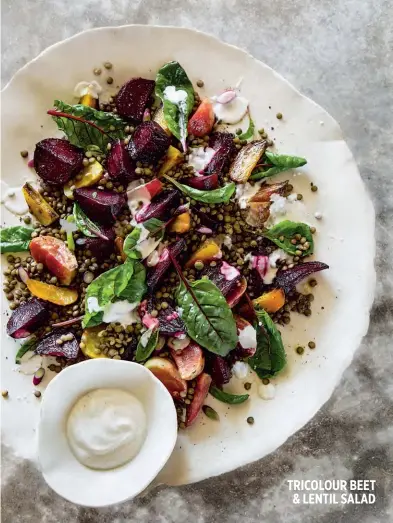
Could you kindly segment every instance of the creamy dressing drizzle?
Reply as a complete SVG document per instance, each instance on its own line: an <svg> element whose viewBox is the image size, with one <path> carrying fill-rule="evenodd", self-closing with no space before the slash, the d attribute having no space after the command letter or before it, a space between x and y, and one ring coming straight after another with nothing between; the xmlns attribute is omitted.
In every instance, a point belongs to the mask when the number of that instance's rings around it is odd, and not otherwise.
<svg viewBox="0 0 393 523"><path fill-rule="evenodd" d="M5 208L15 215L23 215L30 212L23 194L22 187L9 187L2 179L1 184L1 203L4 204Z"/></svg>

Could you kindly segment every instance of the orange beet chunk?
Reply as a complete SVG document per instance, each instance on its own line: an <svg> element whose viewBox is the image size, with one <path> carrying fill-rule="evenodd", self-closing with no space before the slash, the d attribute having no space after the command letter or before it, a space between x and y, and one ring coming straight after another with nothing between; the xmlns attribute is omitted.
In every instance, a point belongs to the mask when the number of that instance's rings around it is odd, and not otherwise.
<svg viewBox="0 0 393 523"><path fill-rule="evenodd" d="M74 255L62 240L48 236L41 236L33 239L30 243L30 251L32 256L36 262L44 264L52 274L58 278L59 282L65 285L69 285L75 276L78 265Z"/></svg>

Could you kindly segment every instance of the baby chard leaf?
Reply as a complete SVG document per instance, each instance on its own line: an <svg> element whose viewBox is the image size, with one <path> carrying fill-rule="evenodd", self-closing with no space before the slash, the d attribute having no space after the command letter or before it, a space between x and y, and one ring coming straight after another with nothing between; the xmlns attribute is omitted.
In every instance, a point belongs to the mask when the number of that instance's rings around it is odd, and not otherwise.
<svg viewBox="0 0 393 523"><path fill-rule="evenodd" d="M256 170L255 169L250 178L250 179L255 181L264 178L270 177L274 175L285 171L290 169L297 168L304 166L308 161L304 158L295 156L285 155L269 152L271 151L266 151L264 156L264 160L266 161L265 165L262 169Z"/></svg>
<svg viewBox="0 0 393 523"><path fill-rule="evenodd" d="M236 189L235 183L229 183L224 186L217 189L211 190L199 190L178 182L172 178L166 175L163 176L167 179L174 185L182 192L191 198L195 200L200 202L212 204L219 203L226 203L229 201Z"/></svg>
<svg viewBox="0 0 393 523"><path fill-rule="evenodd" d="M298 251L299 247L291 242L295 237L297 235L306 238L306 242L302 247L304 250L300 250L301 254L298 256L307 256L313 254L314 246L313 237L309 225L301 222L293 222L289 220L284 220L264 232L263 235L285 251L286 252L292 255L296 255L296 251ZM309 247L304 249L304 246Z"/></svg>
<svg viewBox="0 0 393 523"><path fill-rule="evenodd" d="M12 252L18 252L27 251L29 248L29 244L31 240L31 235L34 229L21 226L14 226L0 230L0 245L1 253Z"/></svg>

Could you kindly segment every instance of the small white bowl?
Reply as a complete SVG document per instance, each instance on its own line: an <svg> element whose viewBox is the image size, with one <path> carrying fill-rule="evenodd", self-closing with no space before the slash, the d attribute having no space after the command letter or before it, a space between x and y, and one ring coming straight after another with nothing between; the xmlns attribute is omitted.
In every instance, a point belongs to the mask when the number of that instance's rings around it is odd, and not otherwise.
<svg viewBox="0 0 393 523"><path fill-rule="evenodd" d="M173 400L166 388L151 372L141 365L125 361L105 359L93 359L71 366L64 370L51 381L46 390L42 400L38 436L38 455L43 475L47 483L56 493L75 504L91 507L101 507L125 501L136 496L148 486L164 466L173 451L177 437L177 416ZM141 449L134 459L120 467L108 471L88 469L76 459L68 443L66 435L66 421L71 408L80 397L92 390L100 388L118 388L127 391L140 400L144 407L147 419L147 436Z"/></svg>

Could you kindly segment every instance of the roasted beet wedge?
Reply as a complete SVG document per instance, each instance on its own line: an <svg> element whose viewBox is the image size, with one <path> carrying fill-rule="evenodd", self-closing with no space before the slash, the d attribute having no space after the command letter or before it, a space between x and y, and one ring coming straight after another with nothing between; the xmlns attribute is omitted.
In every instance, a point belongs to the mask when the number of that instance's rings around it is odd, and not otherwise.
<svg viewBox="0 0 393 523"><path fill-rule="evenodd" d="M149 291L153 290L171 265L171 260L169 256L169 248L174 258L178 259L181 253L186 251L187 247L186 243L184 239L180 239L169 247L164 248L161 254L158 262L149 272L147 278L147 284Z"/></svg>
<svg viewBox="0 0 393 523"><path fill-rule="evenodd" d="M29 246L30 252L35 261L44 264L52 274L56 276L61 284L66 285L70 285L76 274L78 264L75 256L68 248L64 241L50 236L40 236L32 239Z"/></svg>
<svg viewBox="0 0 393 523"><path fill-rule="evenodd" d="M188 123L188 133L197 137L202 137L210 133L214 125L215 117L212 104L209 99L204 99L201 103L196 111L191 118Z"/></svg>
<svg viewBox="0 0 393 523"><path fill-rule="evenodd" d="M218 188L218 174L214 173L214 174L203 176L196 176L192 178L189 178L184 181L185 184L197 189L202 190L212 190Z"/></svg>
<svg viewBox="0 0 393 523"><path fill-rule="evenodd" d="M293 268L282 271L278 271L275 278L274 283L277 286L283 289L285 293L291 292L303 279L312 274L329 268L329 267L326 263L315 261L298 264Z"/></svg>
<svg viewBox="0 0 393 523"><path fill-rule="evenodd" d="M59 328L50 333L43 338L42 339L36 348L36 353L45 356L65 357L67 359L76 359L79 352L79 343L75 336L72 332L65 329L61 329ZM67 336L71 339L64 341L60 339L63 336ZM57 340L61 340L61 344L59 344Z"/></svg>
<svg viewBox="0 0 393 523"><path fill-rule="evenodd" d="M156 329L158 326L160 330L160 334L167 336L184 336L186 329L184 324L179 315L170 304L167 309L161 309L156 317L151 316L151 311L156 310L156 303L153 297L150 297L142 302L139 308L139 313L142 319L142 322L146 328Z"/></svg>
<svg viewBox="0 0 393 523"><path fill-rule="evenodd" d="M189 426L195 421L198 415L202 408L204 402L209 391L212 380L211 376L206 373L202 373L197 377L196 382L195 390L193 399L187 410L186 417L186 425Z"/></svg>
<svg viewBox="0 0 393 523"><path fill-rule="evenodd" d="M229 133L224 133L218 132L211 134L209 142L209 146L216 151L211 160L204 170L204 174L216 174L220 176L223 172L225 168L229 166L230 161L236 152L236 148L233 142L233 135Z"/></svg>
<svg viewBox="0 0 393 523"><path fill-rule="evenodd" d="M94 221L104 224L110 224L114 222L126 204L125 195L109 191L98 190L94 188L79 188L74 191L75 200L79 203L85 213Z"/></svg>
<svg viewBox="0 0 393 523"><path fill-rule="evenodd" d="M123 183L127 183L138 178L138 176L135 172L136 165L131 158L123 141L118 140L112 143L111 149L107 157L107 164L106 164L109 177L113 180L122 182Z"/></svg>
<svg viewBox="0 0 393 523"><path fill-rule="evenodd" d="M231 368L229 364L225 359L220 356L215 355L211 357L209 368L210 366L211 376L213 381L216 385L220 386L230 381L232 375Z"/></svg>
<svg viewBox="0 0 393 523"><path fill-rule="evenodd" d="M186 381L182 379L174 363L168 359L160 357L150 358L145 364L145 367L149 369L164 385L174 398L179 398L187 392L187 385Z"/></svg>
<svg viewBox="0 0 393 523"><path fill-rule="evenodd" d="M103 235L108 238L108 240L104 240L100 238L95 238L89 237L81 238L77 240L77 246L81 247L83 250L87 250L91 252L91 256L97 258L98 261L102 261L109 257L113 253L115 249L115 243L114 243L116 235L112 227L99 227Z"/></svg>
<svg viewBox="0 0 393 523"><path fill-rule="evenodd" d="M241 275L239 271L225 262L217 261L217 265L213 267L208 266L203 272L203 274L208 276L211 281L216 285L225 297L237 286L237 282L241 279Z"/></svg>
<svg viewBox="0 0 393 523"><path fill-rule="evenodd" d="M66 140L54 138L48 138L37 143L34 154L34 167L39 177L49 184L63 185L76 175L82 170L84 154L82 150L76 147Z"/></svg>
<svg viewBox="0 0 393 523"><path fill-rule="evenodd" d="M28 301L20 305L17 309L13 311L11 316L8 320L6 330L8 335L16 339L28 337L37 329L45 324L49 318L49 313L45 304L36 298L33 298Z"/></svg>
<svg viewBox="0 0 393 523"><path fill-rule="evenodd" d="M165 155L169 147L171 139L160 126L160 125L153 121L146 121L139 125L136 130L131 141L129 142L128 149L131 156L135 161L150 163L155 163Z"/></svg>
<svg viewBox="0 0 393 523"><path fill-rule="evenodd" d="M187 381L195 379L203 370L205 364L205 360L203 352L200 346L194 342L190 342L188 346L181 350L177 350L171 349L171 354L178 368L181 378Z"/></svg>
<svg viewBox="0 0 393 523"><path fill-rule="evenodd" d="M160 193L149 203L144 206L136 213L135 218L138 223L143 222L151 218L157 218L166 221L174 214L180 203L180 193L176 190L167 190Z"/></svg>
<svg viewBox="0 0 393 523"><path fill-rule="evenodd" d="M140 122L142 121L145 108L154 90L155 81L142 78L133 78L124 84L119 91L116 98L116 107L119 115L134 122Z"/></svg>
<svg viewBox="0 0 393 523"><path fill-rule="evenodd" d="M226 296L226 300L231 309L232 308L236 305L237 305L247 288L247 281L245 277L242 277L241 279L236 282L236 286L232 289L229 292Z"/></svg>

